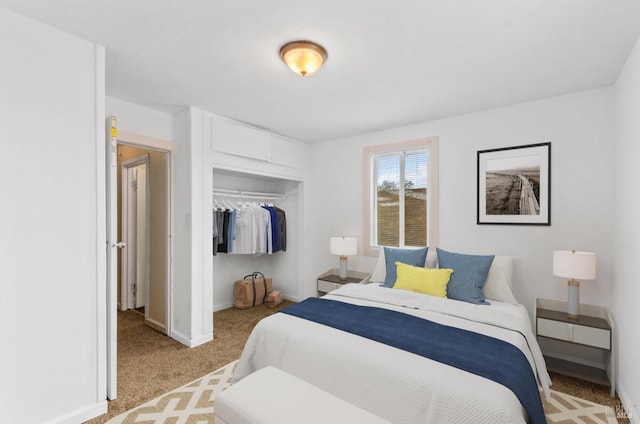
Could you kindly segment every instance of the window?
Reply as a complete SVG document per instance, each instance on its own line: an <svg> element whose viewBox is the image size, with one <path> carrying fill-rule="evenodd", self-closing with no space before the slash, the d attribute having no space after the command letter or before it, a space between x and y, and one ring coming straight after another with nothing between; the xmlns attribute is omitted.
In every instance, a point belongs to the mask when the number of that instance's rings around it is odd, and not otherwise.
<svg viewBox="0 0 640 424"><path fill-rule="evenodd" d="M364 152L365 186L364 228L365 240L365 254L376 255L380 246L411 247L421 247L436 244L437 236L437 137L415 141L365 148Z"/></svg>

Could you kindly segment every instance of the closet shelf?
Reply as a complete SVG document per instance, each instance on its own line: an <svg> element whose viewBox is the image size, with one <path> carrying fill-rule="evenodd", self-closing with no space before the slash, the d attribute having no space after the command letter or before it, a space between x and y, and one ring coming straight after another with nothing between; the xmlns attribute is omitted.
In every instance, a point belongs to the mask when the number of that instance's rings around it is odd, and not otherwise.
<svg viewBox="0 0 640 424"><path fill-rule="evenodd" d="M212 196L225 197L243 198L262 199L285 199L287 198L286 194L282 193L256 192L222 189L212 189Z"/></svg>

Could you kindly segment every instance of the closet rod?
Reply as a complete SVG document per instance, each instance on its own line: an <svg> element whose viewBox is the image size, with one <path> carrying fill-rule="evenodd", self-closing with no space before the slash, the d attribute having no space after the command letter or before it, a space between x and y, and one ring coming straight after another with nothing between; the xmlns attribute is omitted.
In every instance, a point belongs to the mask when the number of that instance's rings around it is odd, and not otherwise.
<svg viewBox="0 0 640 424"><path fill-rule="evenodd" d="M236 190L220 189L213 189L212 192L213 196L230 197L250 198L263 199L283 199L287 197L285 193L276 193L254 192Z"/></svg>

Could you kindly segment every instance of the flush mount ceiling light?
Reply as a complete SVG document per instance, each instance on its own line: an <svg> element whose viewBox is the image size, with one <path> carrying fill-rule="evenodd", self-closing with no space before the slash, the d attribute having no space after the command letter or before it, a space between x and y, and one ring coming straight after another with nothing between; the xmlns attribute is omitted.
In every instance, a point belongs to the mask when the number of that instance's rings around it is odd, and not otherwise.
<svg viewBox="0 0 640 424"><path fill-rule="evenodd" d="M327 52L325 48L318 44L310 41L302 40L288 42L280 48L280 57L289 67L294 72L303 76L310 75L317 71L327 59Z"/></svg>

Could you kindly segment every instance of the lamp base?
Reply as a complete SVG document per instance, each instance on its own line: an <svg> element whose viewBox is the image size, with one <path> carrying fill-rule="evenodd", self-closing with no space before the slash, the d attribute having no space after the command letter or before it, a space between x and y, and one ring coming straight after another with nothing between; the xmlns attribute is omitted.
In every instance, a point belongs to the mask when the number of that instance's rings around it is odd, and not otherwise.
<svg viewBox="0 0 640 424"><path fill-rule="evenodd" d="M568 317L570 319L576 320L580 318L579 305L579 292L580 282L574 279L568 280L568 301L567 305Z"/></svg>
<svg viewBox="0 0 640 424"><path fill-rule="evenodd" d="M341 281L347 281L347 276L348 278L347 271L347 256L340 256L340 267L339 276Z"/></svg>

